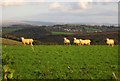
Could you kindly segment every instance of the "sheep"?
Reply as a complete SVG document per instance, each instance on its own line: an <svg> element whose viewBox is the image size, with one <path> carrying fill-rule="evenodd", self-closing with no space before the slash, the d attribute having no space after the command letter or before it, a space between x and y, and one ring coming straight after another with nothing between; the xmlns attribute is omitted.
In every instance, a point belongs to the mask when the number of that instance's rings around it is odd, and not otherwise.
<svg viewBox="0 0 120 81"><path fill-rule="evenodd" d="M106 43L110 46L110 44L113 48L114 44L114 40L112 39L107 38L106 41L107 39Z"/></svg>
<svg viewBox="0 0 120 81"><path fill-rule="evenodd" d="M80 45L80 40L79 40L75 38L74 39L74 44L79 45Z"/></svg>
<svg viewBox="0 0 120 81"><path fill-rule="evenodd" d="M70 44L70 40L66 38L64 38L64 45L69 45Z"/></svg>
<svg viewBox="0 0 120 81"><path fill-rule="evenodd" d="M32 42L33 44L33 39L24 39L24 37L21 37L22 42L26 47L26 44L31 44L29 45L33 46Z"/></svg>
<svg viewBox="0 0 120 81"><path fill-rule="evenodd" d="M80 44L83 45L90 45L91 41L92 40L86 39L87 40L80 39Z"/></svg>

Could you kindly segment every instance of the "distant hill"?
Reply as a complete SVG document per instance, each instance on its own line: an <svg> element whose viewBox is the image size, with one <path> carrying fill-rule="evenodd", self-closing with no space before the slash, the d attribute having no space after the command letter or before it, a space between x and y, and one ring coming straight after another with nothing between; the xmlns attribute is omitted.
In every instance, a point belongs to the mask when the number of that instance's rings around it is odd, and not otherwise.
<svg viewBox="0 0 120 81"><path fill-rule="evenodd" d="M106 23L102 23L90 22L69 22L65 24L77 24L90 25L96 25L103 26L101 25L109 26L113 26L117 27L119 25L117 24Z"/></svg>
<svg viewBox="0 0 120 81"><path fill-rule="evenodd" d="M2 21L2 27L10 26L9 27L12 25L30 25L25 22L21 21Z"/></svg>
<svg viewBox="0 0 120 81"><path fill-rule="evenodd" d="M102 25L111 26L115 25L113 26L119 26L117 24L103 23L87 22L66 22L68 23L62 22L53 22L39 21L2 21L2 26L0 22L0 26L4 27L9 26L10 27L12 25L28 25L28 27L31 26L52 26L58 24L78 24L91 25L100 25L101 26Z"/></svg>
<svg viewBox="0 0 120 81"><path fill-rule="evenodd" d="M37 21L23 21L31 25L44 26L42 25L49 26L50 26L58 24L58 23L53 22L49 22Z"/></svg>
<svg viewBox="0 0 120 81"><path fill-rule="evenodd" d="M28 25L41 26L45 25L46 26L50 26L55 25L60 23L51 22L37 21L3 21L2 23L2 27L5 27L9 26L9 27L13 25Z"/></svg>
<svg viewBox="0 0 120 81"><path fill-rule="evenodd" d="M24 37L31 38L32 37L34 39L38 39L39 37L43 37L52 33L48 31L43 28L39 27L32 27L30 28L26 28L14 31L7 34L9 37L9 35L13 35L15 37ZM4 36L4 35L3 34L3 36Z"/></svg>

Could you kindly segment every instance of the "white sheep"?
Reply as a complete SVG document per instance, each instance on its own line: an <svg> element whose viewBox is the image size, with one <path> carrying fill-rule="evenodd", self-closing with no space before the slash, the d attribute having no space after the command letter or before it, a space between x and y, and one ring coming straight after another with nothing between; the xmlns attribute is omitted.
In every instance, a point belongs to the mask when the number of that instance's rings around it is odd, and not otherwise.
<svg viewBox="0 0 120 81"><path fill-rule="evenodd" d="M80 44L83 45L90 45L91 41L92 40L86 39L87 40L80 39Z"/></svg>
<svg viewBox="0 0 120 81"><path fill-rule="evenodd" d="M110 44L113 48L114 44L114 40L112 39L107 38L106 41L107 39L106 43L110 46Z"/></svg>
<svg viewBox="0 0 120 81"><path fill-rule="evenodd" d="M74 39L74 44L79 45L80 45L80 40L75 38Z"/></svg>
<svg viewBox="0 0 120 81"><path fill-rule="evenodd" d="M22 42L24 45L29 44L32 46L34 45L31 43L33 43L33 39L24 39L24 37L21 37Z"/></svg>
<svg viewBox="0 0 120 81"><path fill-rule="evenodd" d="M64 38L64 43L65 45L69 45L70 44L70 40L66 38Z"/></svg>

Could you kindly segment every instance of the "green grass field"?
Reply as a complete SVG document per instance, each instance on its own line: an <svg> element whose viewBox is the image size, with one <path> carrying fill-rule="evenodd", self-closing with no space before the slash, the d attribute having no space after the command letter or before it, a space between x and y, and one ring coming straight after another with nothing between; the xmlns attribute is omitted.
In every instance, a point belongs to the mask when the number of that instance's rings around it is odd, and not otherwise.
<svg viewBox="0 0 120 81"><path fill-rule="evenodd" d="M67 32L52 32L53 35L70 35L75 33Z"/></svg>
<svg viewBox="0 0 120 81"><path fill-rule="evenodd" d="M14 78L15 79L114 79L114 77L112 74L113 71L116 75L118 78L118 46L112 47L103 45L87 46L76 46L72 45L68 46L60 45L49 45L51 46L43 45L38 45L34 46L33 45L33 49L31 46L3 46L2 52L8 55L12 55L13 56L12 63L8 65L13 69L15 69Z"/></svg>

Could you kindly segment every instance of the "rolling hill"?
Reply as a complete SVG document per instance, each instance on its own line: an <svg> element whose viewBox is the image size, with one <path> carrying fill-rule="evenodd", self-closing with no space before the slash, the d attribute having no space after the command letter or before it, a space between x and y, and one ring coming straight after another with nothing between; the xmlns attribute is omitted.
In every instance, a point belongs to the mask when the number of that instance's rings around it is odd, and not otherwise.
<svg viewBox="0 0 120 81"><path fill-rule="evenodd" d="M92 41L91 44L95 45L97 44L106 45L106 38L111 38L115 40L115 44L120 44L120 42L117 41L120 41L120 38L117 36L119 35L118 28L110 27L101 27L85 25L76 26L74 25L63 25L47 26L36 26L26 27L28 26L23 27L23 26L19 28L19 27L15 25L14 27L4 27L2 33L2 37L4 38L20 41L20 37L31 38L32 38L37 41L33 44L41 45L39 44L61 44L59 45L63 44L63 38L66 37L70 40L72 45L73 43L73 38L75 37L79 39L81 38L82 39L90 39ZM96 32L94 31L99 31L97 30L101 30L101 32ZM80 30L75 32L74 31L74 30ZM88 31L93 31L91 32L86 32ZM67 30L71 30L72 31L67 31Z"/></svg>
<svg viewBox="0 0 120 81"><path fill-rule="evenodd" d="M4 38L0 38L1 41L2 39L2 45L22 45L22 43L18 41L13 40Z"/></svg>

